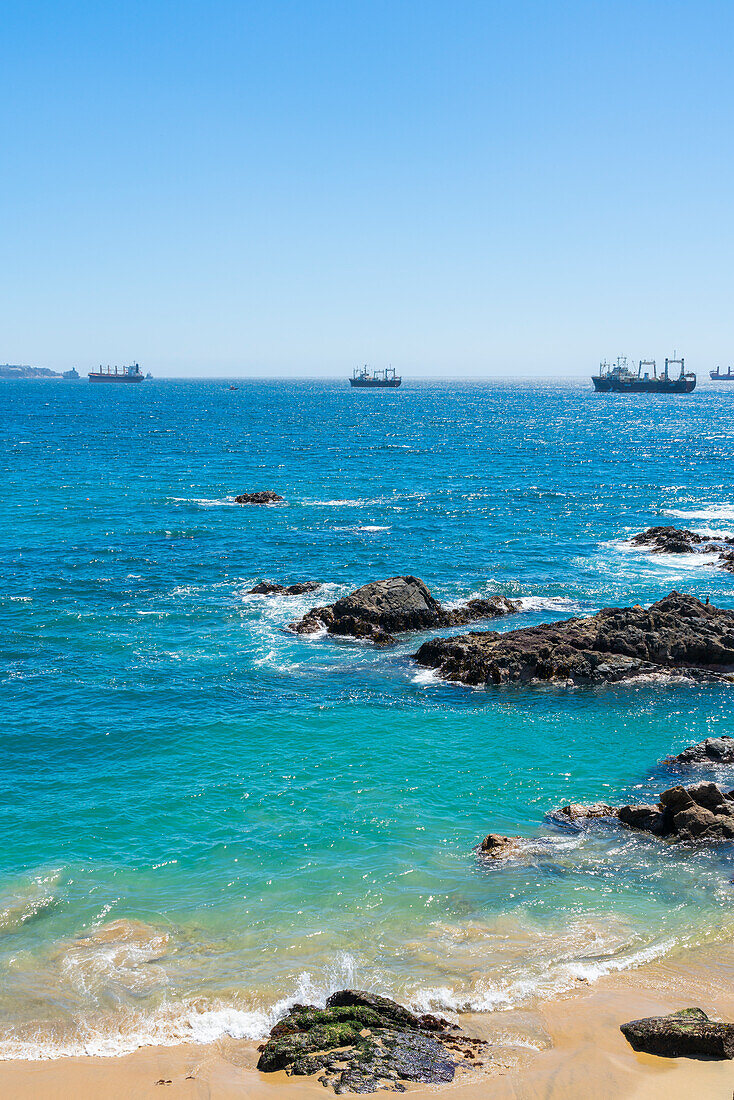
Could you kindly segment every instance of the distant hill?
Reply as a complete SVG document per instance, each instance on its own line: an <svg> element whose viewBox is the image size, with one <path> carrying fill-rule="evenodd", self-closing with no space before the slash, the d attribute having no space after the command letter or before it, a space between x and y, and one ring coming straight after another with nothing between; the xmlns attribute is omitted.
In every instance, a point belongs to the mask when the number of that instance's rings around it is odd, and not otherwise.
<svg viewBox="0 0 734 1100"><path fill-rule="evenodd" d="M61 374L47 368L27 366L28 365L14 365L6 364L0 366L0 380L44 379L62 378Z"/></svg>

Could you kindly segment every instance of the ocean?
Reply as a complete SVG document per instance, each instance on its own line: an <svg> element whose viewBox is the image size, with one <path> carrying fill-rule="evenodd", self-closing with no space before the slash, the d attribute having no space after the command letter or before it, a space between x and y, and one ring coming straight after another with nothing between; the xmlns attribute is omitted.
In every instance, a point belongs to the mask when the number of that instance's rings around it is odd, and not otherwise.
<svg viewBox="0 0 734 1100"><path fill-rule="evenodd" d="M118 1053L146 1043L262 1036L292 1000L319 1000L346 984L380 991L423 1009L497 1011L733 935L730 846L693 851L599 824L577 832L557 829L546 815L567 801L645 800L671 784L658 761L705 736L732 733L731 686L670 680L587 689L556 686L473 689L442 683L410 660L427 634L404 636L394 649L287 631L288 622L370 580L413 573L447 604L492 592L522 599L522 612L490 624L499 631L659 598L676 588L734 608L734 579L704 555L654 556L630 545L630 536L656 523L734 534L734 394L703 389L688 397L594 395L589 382L407 382L396 392L354 392L338 381L175 381L154 381L132 388L38 381L1 384L0 590L2 828L0 850L0 1057L45 1057L74 1053ZM486 867L473 848L490 830L532 839L531 858ZM249 596L248 589L262 579L324 582L321 591L298 597ZM235 493L268 488L288 501L271 507L235 505Z"/></svg>

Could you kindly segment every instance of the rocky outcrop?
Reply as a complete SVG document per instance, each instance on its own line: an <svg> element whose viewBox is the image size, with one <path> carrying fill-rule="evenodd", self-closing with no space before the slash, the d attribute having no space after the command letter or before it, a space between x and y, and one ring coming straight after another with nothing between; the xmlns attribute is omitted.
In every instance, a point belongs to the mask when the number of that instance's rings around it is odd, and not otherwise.
<svg viewBox="0 0 734 1100"><path fill-rule="evenodd" d="M689 1008L666 1016L645 1018L621 1025L621 1031L635 1051L665 1057L729 1059L734 1058L734 1024L713 1022L701 1008Z"/></svg>
<svg viewBox="0 0 734 1100"><path fill-rule="evenodd" d="M418 664L436 669L446 679L472 685L545 682L566 682L594 684L627 680L644 675L676 673L700 679L734 679L734 612L706 605L695 597L674 592L646 609L640 606L606 609L595 615L505 632L473 632L445 639L439 638L424 643L414 657Z"/></svg>
<svg viewBox="0 0 734 1100"><path fill-rule="evenodd" d="M654 526L632 537L632 544L646 547L651 553L694 553L707 544L707 538L687 529L678 529L673 526Z"/></svg>
<svg viewBox="0 0 734 1100"><path fill-rule="evenodd" d="M264 1072L283 1070L290 1075L312 1075L320 1072L319 1081L337 1092L371 1093L381 1089L405 1092L404 1082L437 1084L451 1082L460 1065L477 1066L477 1050L487 1044L465 1036L455 1025L431 1015L416 1015L390 999L361 991L344 990L329 996L325 1008L297 1005L272 1030L268 1040L261 1049L258 1069Z"/></svg>
<svg viewBox="0 0 734 1100"><path fill-rule="evenodd" d="M687 529L678 529L672 526L655 526L631 538L631 544L644 547L652 553L719 553L718 566L728 571L734 571L734 538L728 537L703 536Z"/></svg>
<svg viewBox="0 0 734 1100"><path fill-rule="evenodd" d="M684 768L697 765L715 765L734 764L734 737L726 735L716 738L708 738L687 748L677 755L668 757L662 762L666 765L677 768Z"/></svg>
<svg viewBox="0 0 734 1100"><path fill-rule="evenodd" d="M734 791L726 793L713 783L703 782L689 787L677 786L664 791L656 804L634 804L615 807L599 803L588 806L573 804L551 814L551 819L561 824L566 820L580 823L585 820L603 817L616 817L623 826L671 840L684 841L720 841L734 839Z"/></svg>
<svg viewBox="0 0 734 1100"><path fill-rule="evenodd" d="M290 629L300 634L316 633L325 627L330 635L369 639L380 646L394 643L394 634L408 631L459 625L478 620L506 615L519 610L520 604L503 596L471 600L460 607L452 609L446 608L435 599L423 581L413 576L402 576L369 583L330 605L312 609L300 621L290 624Z"/></svg>
<svg viewBox="0 0 734 1100"><path fill-rule="evenodd" d="M263 505L284 502L284 498L270 489L256 492L243 493L235 497L235 502L239 504L259 504Z"/></svg>
<svg viewBox="0 0 734 1100"><path fill-rule="evenodd" d="M261 581L248 591L247 595L299 595L313 592L322 587L321 582L299 582L288 585L266 581Z"/></svg>

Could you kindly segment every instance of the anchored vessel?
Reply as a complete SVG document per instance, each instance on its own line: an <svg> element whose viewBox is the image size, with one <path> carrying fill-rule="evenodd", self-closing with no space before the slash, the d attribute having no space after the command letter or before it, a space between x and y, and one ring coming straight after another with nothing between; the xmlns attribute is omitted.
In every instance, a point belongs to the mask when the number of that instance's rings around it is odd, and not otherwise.
<svg viewBox="0 0 734 1100"><path fill-rule="evenodd" d="M616 363L612 365L604 361L600 365L599 374L591 377L596 392L680 394L693 392L696 385L696 375L692 372L685 372L683 358L666 358L664 371L658 376L655 360L640 360L636 371L628 365L627 357L617 357ZM676 377L671 377L670 368L680 366L680 374Z"/></svg>
<svg viewBox="0 0 734 1100"><path fill-rule="evenodd" d="M400 386L402 380L391 367L381 371L375 370L370 371L366 365L361 369L355 369L350 380L350 386L360 388L396 388Z"/></svg>
<svg viewBox="0 0 734 1100"><path fill-rule="evenodd" d="M734 374L730 365L728 368L727 373L722 373L721 368L717 366L716 370L710 372L710 379L716 381L729 381L734 382Z"/></svg>
<svg viewBox="0 0 734 1100"><path fill-rule="evenodd" d="M108 366L104 369L101 365L97 371L88 373L89 382L98 383L140 383L146 378L140 370L139 365L136 363L131 365L120 368L116 366L112 368Z"/></svg>

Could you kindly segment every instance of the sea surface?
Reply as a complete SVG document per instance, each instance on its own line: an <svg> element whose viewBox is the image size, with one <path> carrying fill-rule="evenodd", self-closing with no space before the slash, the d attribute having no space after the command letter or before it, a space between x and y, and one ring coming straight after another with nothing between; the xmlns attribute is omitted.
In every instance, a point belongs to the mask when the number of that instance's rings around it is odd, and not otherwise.
<svg viewBox="0 0 734 1100"><path fill-rule="evenodd" d="M660 759L705 736L733 733L731 686L672 681L588 689L557 687L471 689L442 683L410 660L425 635L406 636L392 649L290 633L286 625L308 610L373 579L414 573L446 603L492 592L523 599L522 612L490 625L500 631L687 591L734 608L734 576L715 569L706 555L654 556L630 546L630 536L652 524L676 524L707 532L734 531L734 393L702 389L689 397L595 395L589 383L405 383L398 392L353 392L343 382L153 381L134 388L45 382L0 383L0 738L0 1057L42 1057L81 1052L113 1054L149 1042L262 1035L293 998L318 1000L345 984L375 989L425 1009L500 1012L594 979L734 935L731 847L694 851L605 826L563 832L546 815L569 800L644 800L671 784ZM529 858L485 867L473 848L489 830L531 838ZM246 593L261 579L323 581L323 590L307 597L255 597ZM281 492L286 505L238 507L234 494L264 488Z"/></svg>

